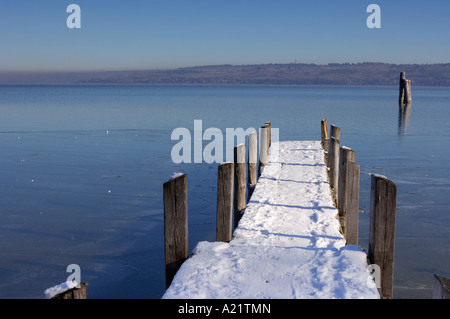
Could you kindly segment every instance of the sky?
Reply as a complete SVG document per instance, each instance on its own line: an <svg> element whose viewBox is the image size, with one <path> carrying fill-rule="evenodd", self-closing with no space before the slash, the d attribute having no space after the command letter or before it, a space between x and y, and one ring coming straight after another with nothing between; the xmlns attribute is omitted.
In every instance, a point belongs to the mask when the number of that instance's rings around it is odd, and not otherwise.
<svg viewBox="0 0 450 319"><path fill-rule="evenodd" d="M0 0L0 72L29 71L95 71L118 70L162 69L203 65L226 64L304 63L328 64L333 63L382 62L399 64L408 63L450 63L450 0L370 0L308 0L142 0ZM366 11L369 4L378 4L381 10L381 28L369 29L366 22L371 13ZM81 28L68 28L66 21L71 13L65 11L70 4L78 4L81 10Z"/></svg>

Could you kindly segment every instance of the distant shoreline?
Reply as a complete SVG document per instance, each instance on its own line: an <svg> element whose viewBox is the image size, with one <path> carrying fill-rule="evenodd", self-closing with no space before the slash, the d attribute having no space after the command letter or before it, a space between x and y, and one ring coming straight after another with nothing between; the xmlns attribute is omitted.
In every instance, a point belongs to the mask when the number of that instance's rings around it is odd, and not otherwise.
<svg viewBox="0 0 450 319"><path fill-rule="evenodd" d="M363 63L332 63L325 65L292 63L288 64L227 65L216 65L189 67L161 70L101 71L95 72L0 72L0 84L22 85L43 84L54 85L58 84L75 85L100 85L105 84L130 85L250 85L307 86L397 86L400 72L406 72L407 78L413 81L413 86L450 87L450 63L428 64L393 64L370 62Z"/></svg>
<svg viewBox="0 0 450 319"><path fill-rule="evenodd" d="M185 83L181 84L150 84L128 83L0 83L0 88L10 86L36 87L55 86L53 87L62 86L60 87L68 86L77 87L75 86L84 87L99 87L103 86L118 87L134 86L151 87L221 87L300 87L320 87L347 88L351 87L356 88L393 88L398 89L398 85L314 85L276 84L194 84ZM421 86L415 86L422 88L435 88L450 89L450 86L433 86L423 85Z"/></svg>

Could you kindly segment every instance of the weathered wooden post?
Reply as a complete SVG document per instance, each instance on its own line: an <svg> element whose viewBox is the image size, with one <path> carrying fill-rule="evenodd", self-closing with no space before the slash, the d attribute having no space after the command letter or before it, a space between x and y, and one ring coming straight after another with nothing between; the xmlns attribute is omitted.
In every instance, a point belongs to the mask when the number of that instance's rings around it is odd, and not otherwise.
<svg viewBox="0 0 450 319"><path fill-rule="evenodd" d="M368 256L371 263L379 266L381 271L380 278L381 287L380 292L383 298L392 298L393 294L394 263L396 204L397 187L394 183L383 176L375 175L371 175L371 182L370 205L370 220L369 243Z"/></svg>
<svg viewBox="0 0 450 319"><path fill-rule="evenodd" d="M217 208L216 231L216 241L228 242L232 240L233 216L233 201L234 179L234 163L225 163L218 166L217 201Z"/></svg>
<svg viewBox="0 0 450 319"><path fill-rule="evenodd" d="M330 137L334 137L338 140L340 140L340 135L341 131L340 128L334 125L330 125Z"/></svg>
<svg viewBox="0 0 450 319"><path fill-rule="evenodd" d="M355 162L355 152L351 149L344 146L340 147L339 160L339 165L338 188L338 196L337 205L339 213L339 218L344 238L346 238L346 230L347 208L347 171L349 162Z"/></svg>
<svg viewBox="0 0 450 319"><path fill-rule="evenodd" d="M81 282L80 287L77 288L77 287L67 290L52 297L51 299L88 299L88 284L86 283L82 283Z"/></svg>
<svg viewBox="0 0 450 319"><path fill-rule="evenodd" d="M165 254L166 288L169 287L176 273L182 264L188 257L188 216L187 193L187 174L176 174L163 185L164 209L164 225L165 247Z"/></svg>
<svg viewBox="0 0 450 319"><path fill-rule="evenodd" d="M329 145L330 139L328 138L327 137L324 141L323 145L324 155L324 162L328 170L329 166L329 162L328 164L329 158L328 160L329 156L328 154L329 150Z"/></svg>
<svg viewBox="0 0 450 319"><path fill-rule="evenodd" d="M337 206L337 200L338 180L339 158L339 140L334 137L330 137L330 142L328 155L329 173L329 179L331 191L333 201Z"/></svg>
<svg viewBox="0 0 450 319"><path fill-rule="evenodd" d="M270 149L271 145L271 137L272 139L271 132L271 122L265 122L265 125L264 125L267 129L268 130L267 133L267 137L268 141L267 146L268 144L268 149Z"/></svg>
<svg viewBox="0 0 450 319"><path fill-rule="evenodd" d="M404 104L406 104L407 105L412 103L411 88L411 81L409 80L405 80L404 85L405 95L404 100Z"/></svg>
<svg viewBox="0 0 450 319"><path fill-rule="evenodd" d="M400 75L399 94L399 104L402 105L407 104L411 104L412 100L411 91L411 81L406 79L406 73L401 71Z"/></svg>
<svg viewBox="0 0 450 319"><path fill-rule="evenodd" d="M340 128L334 125L331 125L330 128L330 138L325 140L327 145L326 144L327 148L325 149L329 152L326 154L327 158L327 166L330 170L330 154L331 146L330 139L332 137L334 137L337 141L339 145L340 135Z"/></svg>
<svg viewBox="0 0 450 319"><path fill-rule="evenodd" d="M353 162L349 161L347 169L346 194L346 217L345 234L346 244L351 245L358 245L359 208L359 196L360 174L360 166Z"/></svg>
<svg viewBox="0 0 450 319"><path fill-rule="evenodd" d="M329 167L328 162L329 141L328 134L327 126L327 122L326 119L323 119L321 122L321 144L324 151L324 162L327 168Z"/></svg>
<svg viewBox="0 0 450 319"><path fill-rule="evenodd" d="M435 299L450 299L450 279L436 274L434 274L433 289L433 294L432 298Z"/></svg>
<svg viewBox="0 0 450 319"><path fill-rule="evenodd" d="M259 163L259 169L258 176L260 176L261 175L264 168L264 167L268 165L268 151L269 153L268 144L268 127L265 125L260 128L260 142Z"/></svg>
<svg viewBox="0 0 450 319"><path fill-rule="evenodd" d="M256 186L257 180L257 161L258 143L258 139L257 132L254 132L249 135L248 143L249 147L248 158L248 192L247 201L250 199L253 192Z"/></svg>
<svg viewBox="0 0 450 319"><path fill-rule="evenodd" d="M234 168L235 172L234 183L234 227L237 227L243 211L246 207L246 148L245 144L240 144L234 148Z"/></svg>
<svg viewBox="0 0 450 319"><path fill-rule="evenodd" d="M406 79L406 74L405 72L401 72L400 74L399 87L399 104L403 105L404 103L404 96L405 92L404 87L404 82Z"/></svg>
<svg viewBox="0 0 450 319"><path fill-rule="evenodd" d="M321 122L321 143L323 148L325 149L325 144L324 146L325 141L328 137L327 126L327 120L325 119L324 118Z"/></svg>

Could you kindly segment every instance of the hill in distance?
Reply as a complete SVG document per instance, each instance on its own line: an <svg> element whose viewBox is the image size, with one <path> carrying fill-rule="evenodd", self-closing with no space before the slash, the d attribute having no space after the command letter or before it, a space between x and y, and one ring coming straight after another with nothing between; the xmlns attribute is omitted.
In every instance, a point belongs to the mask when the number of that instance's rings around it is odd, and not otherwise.
<svg viewBox="0 0 450 319"><path fill-rule="evenodd" d="M326 65L293 63L289 64L228 65L218 65L202 66L163 70L114 71L100 72L32 73L0 73L0 84L192 84L215 85L219 84L238 85L316 85L369 86L398 86L400 72L406 72L406 76L416 86L450 86L450 63L436 64L394 64L365 62L363 63L331 63Z"/></svg>

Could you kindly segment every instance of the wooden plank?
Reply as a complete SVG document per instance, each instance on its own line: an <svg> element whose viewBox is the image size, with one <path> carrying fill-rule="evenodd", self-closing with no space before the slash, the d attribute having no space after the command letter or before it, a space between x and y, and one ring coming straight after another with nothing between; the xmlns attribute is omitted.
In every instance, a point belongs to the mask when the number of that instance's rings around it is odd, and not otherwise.
<svg viewBox="0 0 450 319"><path fill-rule="evenodd" d="M232 221L233 217L233 201L234 179L234 163L225 163L218 166L217 201L217 209L216 232L216 241L229 242L232 238L232 231L233 225Z"/></svg>
<svg viewBox="0 0 450 319"><path fill-rule="evenodd" d="M172 280L181 265L188 257L188 217L187 194L187 175L183 174L167 181L163 186L164 208L164 226L165 248L166 282L166 287L169 287Z"/></svg>
<svg viewBox="0 0 450 319"><path fill-rule="evenodd" d="M341 225L342 232L345 239L346 229L347 202L347 169L349 161L354 162L355 160L355 153L351 148L345 147L340 147L339 154L339 169L338 182L337 205L339 213L339 218Z"/></svg>
<svg viewBox="0 0 450 319"><path fill-rule="evenodd" d="M239 221L242 215L243 210L245 210L246 206L246 148L245 144L240 144L234 148L234 168L235 172L234 181L234 226L237 227Z"/></svg>
<svg viewBox="0 0 450 319"><path fill-rule="evenodd" d="M381 294L383 298L392 298L393 294L394 263L395 243L396 198L397 194L397 188L395 184L384 176L372 175L371 180L370 207L370 219L369 242L369 247L368 256L371 263L379 266L381 270Z"/></svg>
<svg viewBox="0 0 450 319"><path fill-rule="evenodd" d="M352 161L349 161L346 173L347 173L347 180L346 185L347 189L346 200L346 215L345 236L347 245L358 245L358 230L359 222L358 218L359 210L359 197L360 175L360 166Z"/></svg>
<svg viewBox="0 0 450 319"><path fill-rule="evenodd" d="M433 289L433 299L450 299L450 279L436 274L434 274Z"/></svg>

